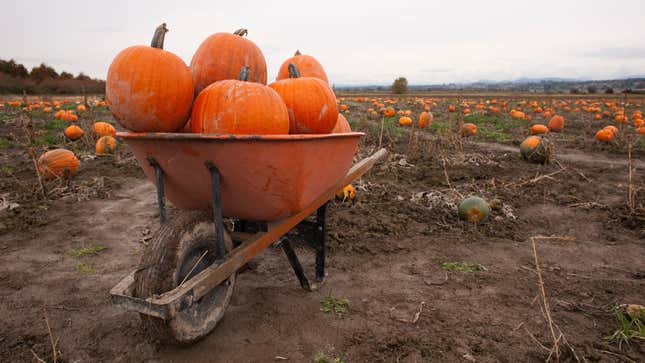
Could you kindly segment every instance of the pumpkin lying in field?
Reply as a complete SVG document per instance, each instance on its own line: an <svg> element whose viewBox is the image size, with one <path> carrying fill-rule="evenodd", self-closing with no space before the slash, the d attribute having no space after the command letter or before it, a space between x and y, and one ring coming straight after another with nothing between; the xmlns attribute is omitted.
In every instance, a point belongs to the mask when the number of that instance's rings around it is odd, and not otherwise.
<svg viewBox="0 0 645 363"><path fill-rule="evenodd" d="M551 151L551 147L550 142L546 138L538 136L529 136L521 143L520 148L520 152L523 158L528 161L533 163L537 163L544 164L550 162Z"/></svg>
<svg viewBox="0 0 645 363"><path fill-rule="evenodd" d="M301 77L300 73L296 65L292 63L288 66L290 74L290 78L274 82L269 86L280 95L286 105L288 111L290 126L288 131L292 134L323 134L331 132L337 121L339 113L335 95L329 86L323 81L317 78L309 77ZM307 97L302 97L302 95L307 95Z"/></svg>
<svg viewBox="0 0 645 363"><path fill-rule="evenodd" d="M464 123L461 127L459 131L459 136L464 137L476 136L478 132L478 130L477 126L471 123Z"/></svg>
<svg viewBox="0 0 645 363"><path fill-rule="evenodd" d="M248 67L244 67L240 72L237 80L224 80L213 83L201 92L194 103L190 122L192 133L225 134L252 135L289 134L290 122L287 107L278 93L273 89L265 85L248 81L249 73Z"/></svg>
<svg viewBox="0 0 645 363"><path fill-rule="evenodd" d="M107 135L99 138L96 143L95 151L96 155L102 155L111 154L116 151L117 143L116 139L111 136Z"/></svg>
<svg viewBox="0 0 645 363"><path fill-rule="evenodd" d="M175 132L183 127L189 116L194 96L193 80L190 71L182 59L170 52L163 50L164 39L167 29L165 23L157 27L150 46L132 46L120 52L114 59L109 68L106 83L106 100L114 117L124 128L136 132Z"/></svg>
<svg viewBox="0 0 645 363"><path fill-rule="evenodd" d="M490 212L490 206L486 201L479 197L469 197L464 200L459 204L458 209L459 218L472 223L477 224L485 220L489 216Z"/></svg>
<svg viewBox="0 0 645 363"><path fill-rule="evenodd" d="M563 130L564 124L564 119L562 116L556 115L549 120L548 127L550 131L555 132L560 132Z"/></svg>
<svg viewBox="0 0 645 363"><path fill-rule="evenodd" d="M356 191L354 187L350 184L348 184L342 189L338 191L336 195L336 199L344 202L345 201L352 201L355 199L356 195Z"/></svg>
<svg viewBox="0 0 645 363"><path fill-rule="evenodd" d="M420 114L418 122L418 126L420 129L424 129L426 127L431 125L433 121L433 116L432 112L428 111L425 111Z"/></svg>
<svg viewBox="0 0 645 363"><path fill-rule="evenodd" d="M400 117L398 123L399 121L399 125L404 126L408 126L412 125L412 121L410 117L404 116L402 117Z"/></svg>
<svg viewBox="0 0 645 363"><path fill-rule="evenodd" d="M614 138L615 134L612 130L606 128L602 128L604 129L599 130L595 135L596 140L607 143L611 142Z"/></svg>
<svg viewBox="0 0 645 363"><path fill-rule="evenodd" d="M72 141L75 141L79 139L84 135L84 131L79 127L75 125L71 125L64 130L64 134L66 138Z"/></svg>
<svg viewBox="0 0 645 363"><path fill-rule="evenodd" d="M55 149L42 154L37 161L37 167L39 175L45 179L52 179L75 175L79 166L79 161L76 157L73 152L65 149Z"/></svg>
<svg viewBox="0 0 645 363"><path fill-rule="evenodd" d="M530 134L533 135L544 134L548 133L549 129L545 125L537 124L530 127Z"/></svg>
<svg viewBox="0 0 645 363"><path fill-rule="evenodd" d="M99 137L108 136L113 136L113 138L116 134L116 131L114 127L110 124L106 122L98 121L100 122L95 122L93 125L93 130L92 130L95 135Z"/></svg>

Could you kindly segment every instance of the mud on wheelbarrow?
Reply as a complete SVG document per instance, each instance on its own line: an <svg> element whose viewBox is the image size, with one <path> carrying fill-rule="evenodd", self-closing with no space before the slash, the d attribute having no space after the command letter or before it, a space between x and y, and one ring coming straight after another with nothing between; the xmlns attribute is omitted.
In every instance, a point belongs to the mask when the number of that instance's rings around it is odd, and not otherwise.
<svg viewBox="0 0 645 363"><path fill-rule="evenodd" d="M327 203L340 188L366 173L387 152L383 149L351 166L362 133L307 135L240 136L162 133L117 133L127 143L147 176L156 186L161 226L149 242L138 268L123 279L110 291L112 302L120 307L140 313L145 326L163 340L186 344L196 341L209 333L222 317L233 293L237 271L267 247L279 241L302 287L310 291L316 289L325 277L325 216ZM310 231L313 237L309 244L316 251L314 283L309 281L289 240L284 236L294 228ZM166 221L165 203L166 198L181 212ZM230 232L224 225L223 218L232 218L234 227ZM315 212L315 221L305 220Z"/></svg>

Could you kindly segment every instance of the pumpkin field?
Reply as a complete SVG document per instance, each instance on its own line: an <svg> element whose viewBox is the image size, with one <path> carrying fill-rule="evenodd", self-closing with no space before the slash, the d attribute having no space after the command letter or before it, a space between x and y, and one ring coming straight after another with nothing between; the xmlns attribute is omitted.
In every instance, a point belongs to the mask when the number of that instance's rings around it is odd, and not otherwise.
<svg viewBox="0 0 645 363"><path fill-rule="evenodd" d="M318 291L303 292L279 246L270 246L237 274L237 286L225 315L211 334L189 346L161 344L142 325L138 314L113 307L108 291L138 264L159 223L155 186L145 176L127 145L113 134L124 129L113 117L102 95L70 97L19 96L0 99L0 361L95 362L101 361L344 362L509 361L636 362L645 360L644 328L632 306L645 304L645 156L644 97L637 95L553 95L450 93L408 95L336 93L337 107L352 131L363 132L355 162L383 147L389 152L372 170L339 192L327 205L327 277ZM290 235L307 271L314 267L314 255ZM169 219L179 212L167 204ZM469 207L460 205L471 196Z"/></svg>

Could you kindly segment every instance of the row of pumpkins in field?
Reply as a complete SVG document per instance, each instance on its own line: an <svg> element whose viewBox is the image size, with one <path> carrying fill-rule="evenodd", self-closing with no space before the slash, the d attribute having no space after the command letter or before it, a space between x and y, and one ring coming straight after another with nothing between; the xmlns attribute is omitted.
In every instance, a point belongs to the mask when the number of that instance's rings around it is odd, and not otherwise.
<svg viewBox="0 0 645 363"><path fill-rule="evenodd" d="M241 29L233 33L216 33L204 40L195 53L189 67L176 55L163 49L165 35L168 30L164 23L156 29L150 46L132 46L119 53L109 67L106 84L106 101L115 119L125 128L134 132L184 132L218 134L320 134L333 132L338 123L337 132L350 132L349 123L339 114L336 97L329 85L325 71L316 59L298 52L282 64L275 82L267 86L267 69L265 59L260 49L246 37L247 29Z"/></svg>

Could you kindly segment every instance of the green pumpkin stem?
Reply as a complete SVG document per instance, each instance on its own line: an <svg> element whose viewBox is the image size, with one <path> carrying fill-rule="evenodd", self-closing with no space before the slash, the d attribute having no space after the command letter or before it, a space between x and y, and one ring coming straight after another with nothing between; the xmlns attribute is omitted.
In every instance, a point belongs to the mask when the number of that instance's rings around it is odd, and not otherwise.
<svg viewBox="0 0 645 363"><path fill-rule="evenodd" d="M297 50L294 55L295 56L301 55L302 53L298 50Z"/></svg>
<svg viewBox="0 0 645 363"><path fill-rule="evenodd" d="M301 74L299 70L295 64L294 63L290 63L288 66L289 78L300 78L301 76Z"/></svg>
<svg viewBox="0 0 645 363"><path fill-rule="evenodd" d="M240 28L233 33L234 35L238 35L242 37L248 34L248 30L244 28Z"/></svg>
<svg viewBox="0 0 645 363"><path fill-rule="evenodd" d="M243 81L248 81L249 79L250 74L250 70L249 66L244 66L239 73L238 78L238 80Z"/></svg>
<svg viewBox="0 0 645 363"><path fill-rule="evenodd" d="M165 35L168 30L167 26L166 28L166 23L163 23L156 28L154 35L151 42L151 47L161 49L163 49Z"/></svg>

